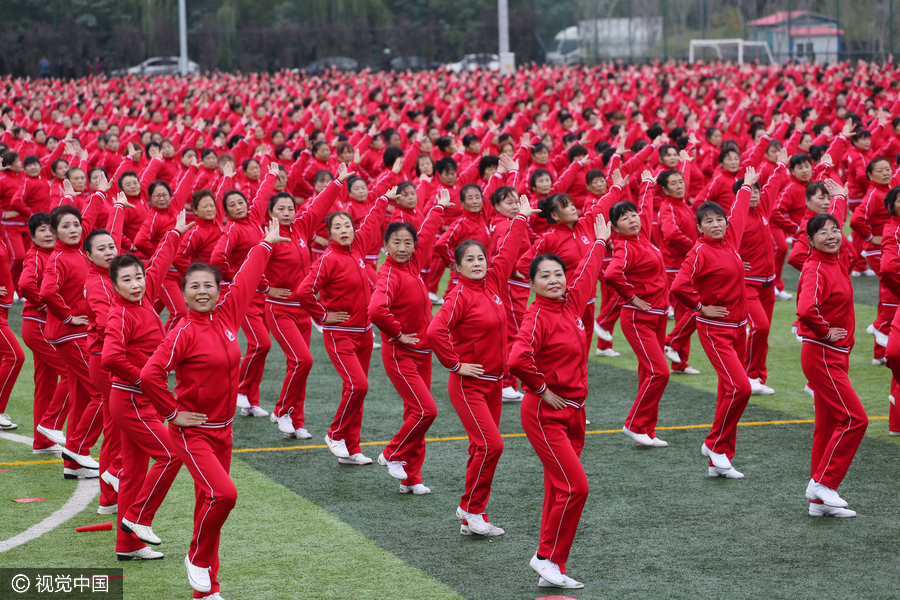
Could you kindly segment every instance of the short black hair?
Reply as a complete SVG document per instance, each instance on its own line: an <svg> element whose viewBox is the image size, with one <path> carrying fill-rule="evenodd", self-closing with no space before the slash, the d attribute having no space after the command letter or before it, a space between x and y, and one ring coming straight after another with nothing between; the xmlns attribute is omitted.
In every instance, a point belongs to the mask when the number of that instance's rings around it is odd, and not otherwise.
<svg viewBox="0 0 900 600"><path fill-rule="evenodd" d="M81 224L82 216L79 210L75 207L71 205L60 205L52 210L50 214L50 222L51 228L56 232L62 219L65 215L71 215L76 217Z"/></svg>
<svg viewBox="0 0 900 600"><path fill-rule="evenodd" d="M83 243L83 247L86 253L90 253L92 250L93 243L93 239L101 235L107 235L111 236L111 233L107 229L100 228L92 231L85 236Z"/></svg>
<svg viewBox="0 0 900 600"><path fill-rule="evenodd" d="M572 201L571 197L566 194L556 193L558 194L553 194L539 201L538 207L541 212L541 216L550 224L556 223L552 215L552 213L557 211L558 209L567 207Z"/></svg>
<svg viewBox="0 0 900 600"><path fill-rule="evenodd" d="M710 201L706 201L696 210L696 215L698 226L707 215L707 214L712 213L721 216L727 220L727 217L723 208L718 203Z"/></svg>
<svg viewBox="0 0 900 600"><path fill-rule="evenodd" d="M191 275L196 272L205 272L211 274L214 278L217 288L221 282L221 272L217 267L200 262L192 264L187 270L182 280L182 291L184 292L188 281Z"/></svg>
<svg viewBox="0 0 900 600"><path fill-rule="evenodd" d="M833 222L836 227L841 228L838 220L833 215L825 213L827 214L820 214L813 217L807 222L806 231L809 241L811 247L812 245L812 240L816 232L825 226L825 224L829 221Z"/></svg>
<svg viewBox="0 0 900 600"><path fill-rule="evenodd" d="M804 153L799 153L792 156L791 155L789 167L792 170L801 165L805 163L812 164L811 158L808 154Z"/></svg>
<svg viewBox="0 0 900 600"><path fill-rule="evenodd" d="M387 244L391 236L396 232L400 230L408 231L412 236L414 243L417 242L417 233L414 227L409 223L401 221L394 221L387 226L384 237L384 243Z"/></svg>
<svg viewBox="0 0 900 600"><path fill-rule="evenodd" d="M32 214L27 223L31 236L34 237L39 228L44 225L50 225L50 215L45 212L38 212Z"/></svg>
<svg viewBox="0 0 900 600"><path fill-rule="evenodd" d="M612 206L609 211L609 215L610 223L614 226L616 226L620 218L630 212L638 213L638 210L635 204L630 201L620 201Z"/></svg>
<svg viewBox="0 0 900 600"><path fill-rule="evenodd" d="M898 216L894 209L896 200L900 194L900 187L895 187L888 191L885 197L884 202L885 207L890 215ZM29 219L29 228L31 223Z"/></svg>
<svg viewBox="0 0 900 600"><path fill-rule="evenodd" d="M479 242L471 238L460 243L456 248L454 254L455 264L460 265L465 255L467 249L472 246L476 246L487 256L484 246Z"/></svg>
<svg viewBox="0 0 900 600"><path fill-rule="evenodd" d="M532 260L529 266L529 280L533 282L537 274L537 270L540 263L546 260L558 263L562 267L564 274L567 268L564 260L557 255L552 253L547 254L543 254L536 257Z"/></svg>
<svg viewBox="0 0 900 600"><path fill-rule="evenodd" d="M146 271L142 260L134 254L130 253L126 253L114 257L109 266L109 277L114 286L117 282L118 274L123 269L134 266L139 267L142 273L146 273Z"/></svg>

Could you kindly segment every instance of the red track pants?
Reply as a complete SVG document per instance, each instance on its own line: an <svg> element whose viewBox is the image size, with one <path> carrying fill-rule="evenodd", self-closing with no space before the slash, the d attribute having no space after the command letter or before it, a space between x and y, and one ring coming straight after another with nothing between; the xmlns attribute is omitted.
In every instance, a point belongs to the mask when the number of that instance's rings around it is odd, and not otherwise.
<svg viewBox="0 0 900 600"><path fill-rule="evenodd" d="M625 423L625 427L636 433L647 434L652 438L656 437L655 428L658 418L658 410L659 402L669 380L669 369L663 350L667 321L666 311L646 312L625 305L622 311L620 322L623 333L633 350L639 362L638 371L639 383L636 397Z"/></svg>
<svg viewBox="0 0 900 600"><path fill-rule="evenodd" d="M304 427L305 421L304 410L307 382L313 361L310 351L311 324L309 315L298 305L287 305L270 302L265 303L265 318L268 329L282 349L286 359L286 375L273 413L277 418L290 413L295 429Z"/></svg>
<svg viewBox="0 0 900 600"><path fill-rule="evenodd" d="M66 449L78 455L90 454L91 448L98 440L103 428L103 399L91 380L86 337L80 337L62 343L56 344L55 348L66 365L68 371L69 395L75 402L70 402L69 427L67 438ZM64 461L64 467L74 469L82 468L74 461Z"/></svg>
<svg viewBox="0 0 900 600"><path fill-rule="evenodd" d="M12 390L24 363L24 352L15 335L9 327L7 320L7 310L0 310L0 413L5 413Z"/></svg>
<svg viewBox="0 0 900 600"><path fill-rule="evenodd" d="M44 323L31 318L22 318L22 338L26 345L32 352L34 368L34 436L33 449L50 448L54 443L37 431L37 426L41 424L52 429L62 429L66 414L66 401L68 397L68 383L65 364L58 355L53 345L49 344L44 337ZM48 411L51 406L58 407L52 416L48 415ZM51 417L45 422L45 416Z"/></svg>
<svg viewBox="0 0 900 600"><path fill-rule="evenodd" d="M894 403L889 403L889 414L888 427L890 432L900 432L900 409L897 405L900 400L900 395L894 394L900 382L900 310L896 310L891 324L888 344L885 350L886 364L891 370L893 375L891 389L895 399Z"/></svg>
<svg viewBox="0 0 900 600"><path fill-rule="evenodd" d="M123 467L119 485L119 497L118 524L124 518L135 523L150 526L157 511L182 465L182 459L177 455L167 430L157 412L144 396L118 388L112 388L110 400L110 410L121 436L122 461ZM133 534L126 533L117 527L116 552L129 552L138 550L146 545ZM148 471L149 457L155 461Z"/></svg>
<svg viewBox="0 0 900 600"><path fill-rule="evenodd" d="M531 392L526 392L521 405L521 418L524 431L542 463L544 471L544 494L538 554L557 563L563 572L589 492L588 480L580 459L585 439L585 407L555 409L546 404L539 396Z"/></svg>
<svg viewBox="0 0 900 600"><path fill-rule="evenodd" d="M601 279L601 301L599 311L597 314L596 321L601 327L612 334L615 324L619 317L621 310L618 294ZM610 341L606 341L598 337L596 348L601 350L606 349L611 349L614 344ZM595 302L588 305L593 314L595 308ZM586 325L590 321L585 321Z"/></svg>
<svg viewBox="0 0 900 600"><path fill-rule="evenodd" d="M665 345L669 346L678 353L682 362L672 364L672 370L683 370L689 367L689 360L691 344L691 338L697 327L695 312L676 300L672 302L674 309L675 323L671 331L665 339ZM670 287L678 271L667 271Z"/></svg>
<svg viewBox="0 0 900 600"><path fill-rule="evenodd" d="M422 483L421 471L426 451L425 437L437 414L436 404L430 392L432 365L431 352L417 352L395 344L383 343L381 348L382 360L386 373L403 401L404 410L402 426L382 453L388 461L404 461L407 478L400 483L409 486Z"/></svg>
<svg viewBox="0 0 900 600"><path fill-rule="evenodd" d="M23 263L25 255L31 246L32 242L29 230L27 226L7 226L6 229L8 245L10 252L10 270L15 290L18 293L20 289L18 284L23 268Z"/></svg>
<svg viewBox="0 0 900 600"><path fill-rule="evenodd" d="M513 283L509 282L508 286L506 302L504 302L507 315L507 330L508 342L510 349L521 324L527 309L527 303L530 292L530 287L522 282ZM511 373L505 373L503 380L503 387L509 387L516 388L518 384L517 380Z"/></svg>
<svg viewBox="0 0 900 600"><path fill-rule="evenodd" d="M196 566L209 569L211 588L209 592L193 592L193 598L200 598L218 592L220 588L218 579L219 561L218 551L221 529L235 505L237 498L237 490L229 475L232 452L233 433L230 425L224 428L212 429L199 427L181 428L170 425L169 434L174 449L194 479L196 501L195 505L193 534L188 553L189 561Z"/></svg>
<svg viewBox="0 0 900 600"><path fill-rule="evenodd" d="M851 245L853 250L854 258L852 270L859 271L863 271L867 268L866 259L862 254L865 246L865 240L854 232L851 238ZM861 199L848 199L848 214L852 216L855 210L863 200Z"/></svg>
<svg viewBox="0 0 900 600"><path fill-rule="evenodd" d="M184 299L181 287L181 276L176 272L168 271L159 292L159 298L165 306L169 314L169 317L165 325L165 331L167 332L174 328L188 313L188 309Z"/></svg>
<svg viewBox="0 0 900 600"><path fill-rule="evenodd" d="M449 375L448 390L451 402L463 425L469 438L469 457L466 470L465 489L459 505L464 511L477 514L484 514L490 495L492 482L498 461L503 451L503 441L498 428L502 407L501 381L491 381L469 377L463 377L451 372Z"/></svg>
<svg viewBox="0 0 900 600"><path fill-rule="evenodd" d="M770 223L770 229L774 245L775 277L774 285L777 289L784 290L784 284L782 277L783 269L788 252L788 247L786 239L786 232L778 226Z"/></svg>
<svg viewBox="0 0 900 600"><path fill-rule="evenodd" d="M711 325L698 321L697 328L701 344L718 376L718 385L716 405L713 426L705 441L706 446L712 451L726 454L730 460L735 454L737 424L748 403L751 393L750 384L744 366L744 356L746 348L746 330L744 326L730 327Z"/></svg>
<svg viewBox="0 0 900 600"><path fill-rule="evenodd" d="M247 349L240 366L240 380L238 392L247 396L251 405L259 407L260 385L264 370L266 357L271 347L271 342L264 317L265 303L265 295L257 293L247 310L241 326L247 340Z"/></svg>
<svg viewBox="0 0 900 600"><path fill-rule="evenodd" d="M745 359L747 374L750 379L759 379L761 383L765 383L767 376L766 364L768 349L768 342L775 301L775 289L774 284L766 287L746 285L746 289L748 304L748 321L750 328Z"/></svg>
<svg viewBox="0 0 900 600"><path fill-rule="evenodd" d="M365 397L368 391L368 373L373 345L373 336L371 328L361 332L338 331L327 329L323 330L323 341L331 361L342 380L342 398L327 436L334 440L344 440L350 455L361 452L360 435Z"/></svg>
<svg viewBox="0 0 900 600"><path fill-rule="evenodd" d="M875 329L884 332L886 328L890 326L896 306L891 307L885 306L885 302L896 305L898 299L884 286L879 283L879 293L876 319L873 325ZM881 277L881 247L865 242L866 260L871 269L875 271L880 281ZM878 359L885 357L885 348L873 341L873 358Z"/></svg>
<svg viewBox="0 0 900 600"><path fill-rule="evenodd" d="M122 467L121 448L121 436L110 412L109 402L111 387L111 380L109 371L102 365L101 354L90 353L89 358L89 368L92 382L104 401L101 408L103 413L103 439L98 461L100 465L99 470L101 474L108 471L117 478ZM100 478L100 496L99 500L100 506L111 506L118 503L118 497L115 489Z"/></svg>
<svg viewBox="0 0 900 600"><path fill-rule="evenodd" d="M801 352L801 366L814 392L815 417L814 434L811 457L811 479L833 489L837 489L846 475L865 433L868 423L867 415L851 384L848 375L849 353L844 353L816 344L804 343Z"/></svg>

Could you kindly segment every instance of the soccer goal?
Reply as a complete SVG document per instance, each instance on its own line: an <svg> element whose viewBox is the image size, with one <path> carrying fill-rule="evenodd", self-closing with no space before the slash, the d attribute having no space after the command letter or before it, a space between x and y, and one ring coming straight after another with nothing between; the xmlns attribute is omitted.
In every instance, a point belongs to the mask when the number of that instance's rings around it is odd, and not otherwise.
<svg viewBox="0 0 900 600"><path fill-rule="evenodd" d="M775 61L767 43L759 41L748 41L741 39L695 39L690 41L689 48L689 61L692 63L705 60L732 61L742 65L749 62L758 61L762 64L774 64Z"/></svg>

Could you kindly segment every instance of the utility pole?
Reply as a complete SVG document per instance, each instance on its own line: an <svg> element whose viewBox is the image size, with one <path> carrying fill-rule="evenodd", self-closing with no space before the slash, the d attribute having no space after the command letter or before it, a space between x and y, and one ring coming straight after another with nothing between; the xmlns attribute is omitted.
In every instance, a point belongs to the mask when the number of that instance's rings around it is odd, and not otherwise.
<svg viewBox="0 0 900 600"><path fill-rule="evenodd" d="M187 75L188 69L187 35L186 18L186 0L179 0L178 4L180 53L179 60L179 71L182 76Z"/></svg>
<svg viewBox="0 0 900 600"><path fill-rule="evenodd" d="M500 72L502 76L511 73L515 70L515 54L510 52L509 41L509 27L508 0L498 0L498 14L499 52Z"/></svg>

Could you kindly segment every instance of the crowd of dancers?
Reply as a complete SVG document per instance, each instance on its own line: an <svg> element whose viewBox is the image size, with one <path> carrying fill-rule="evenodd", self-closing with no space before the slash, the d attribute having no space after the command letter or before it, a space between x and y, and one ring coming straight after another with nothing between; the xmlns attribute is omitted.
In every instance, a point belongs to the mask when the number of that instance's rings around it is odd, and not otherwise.
<svg viewBox="0 0 900 600"><path fill-rule="evenodd" d="M427 431L438 415L431 391L432 353L449 373L448 396L470 440L463 492L456 512L463 535L500 536L505 531L485 514L503 441L498 428L503 402L520 404L522 426L545 470L540 541L531 562L543 587L581 588L565 565L589 491L580 456L585 439L588 354L616 358L611 335L617 322L638 360L638 390L622 431L641 447L666 448L656 432L659 402L671 377L698 374L689 362L694 332L719 379L713 424L700 449L710 477L743 478L735 466L737 424L752 394L775 394L766 384L768 340L775 301L795 301L801 366L817 410L807 497L811 516L855 517L837 492L867 428L867 417L848 377L848 358L855 341L852 276L879 277L878 319L871 325L874 364L893 369L888 429L900 436L900 414L893 403L900 369L900 86L892 64L752 66L665 63L641 67L606 64L591 69L528 67L512 73L330 73L318 78L292 74L59 80L3 80L0 168L0 430L17 428L5 410L25 357L6 316L21 299L21 338L34 356L34 454L60 454L65 479L100 478L99 514L117 514L117 559L162 559L152 519L182 465L196 482L195 528L184 565L195 598L219 599L218 534L237 498L229 473L234 415L271 418L274 435L308 440L304 411L315 326L343 388L324 442L341 465L369 465L359 440L373 349L380 349L384 370L403 402L403 424L376 461L400 482L399 493L430 494L422 478ZM272 337L283 350L287 372L271 415L260 406L260 386ZM787 291L781 277L785 260L801 272L798 290Z"/></svg>

